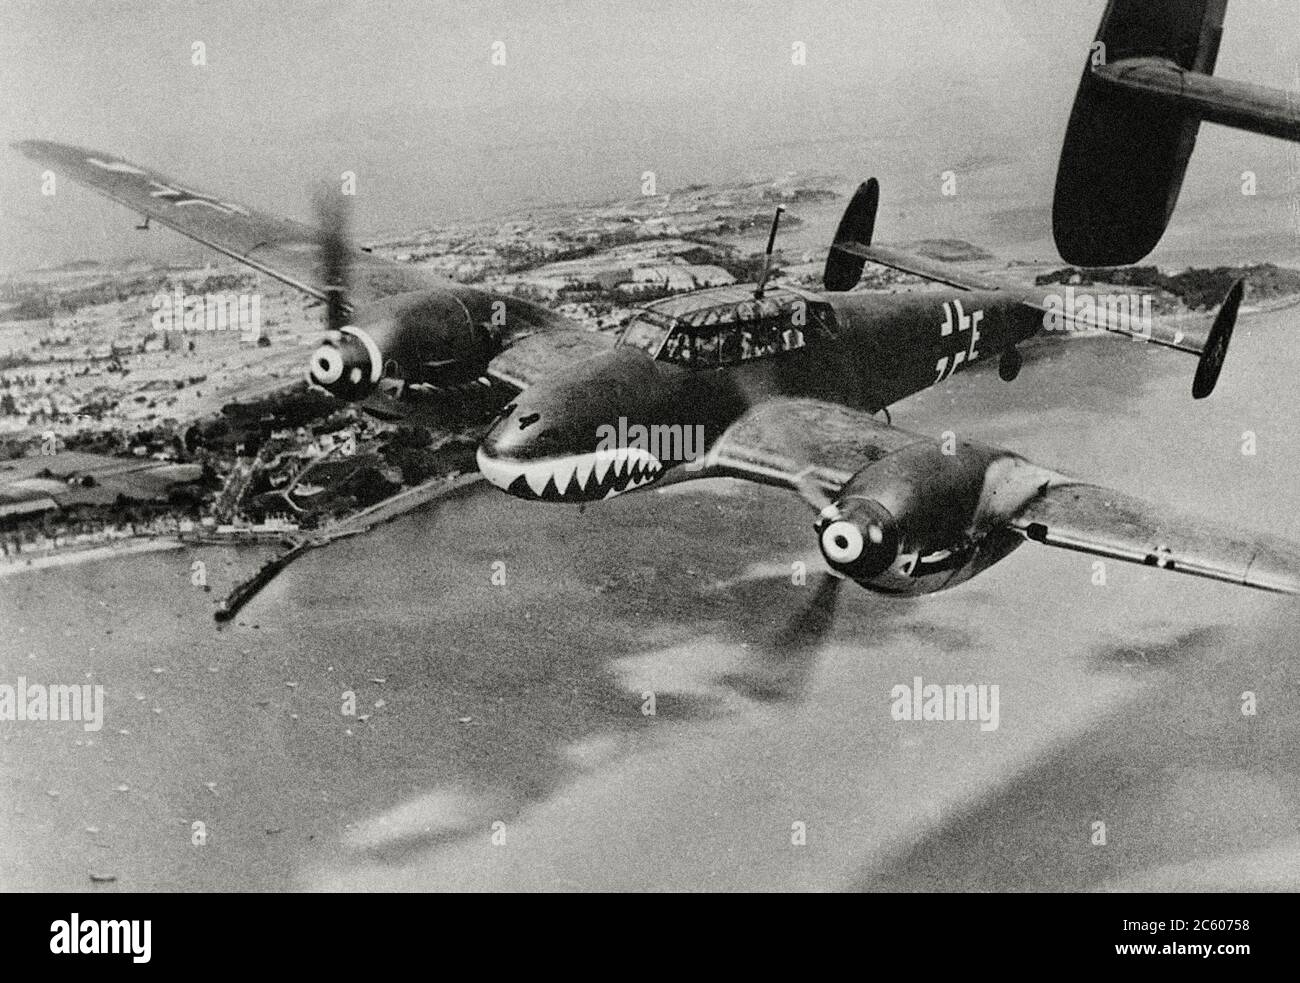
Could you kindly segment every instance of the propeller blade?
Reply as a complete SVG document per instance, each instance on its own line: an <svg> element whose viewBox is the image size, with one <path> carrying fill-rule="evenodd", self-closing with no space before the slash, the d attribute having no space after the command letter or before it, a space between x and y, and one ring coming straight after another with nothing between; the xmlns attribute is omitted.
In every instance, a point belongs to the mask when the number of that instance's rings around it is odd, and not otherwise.
<svg viewBox="0 0 1300 983"><path fill-rule="evenodd" d="M328 331L336 331L347 324L348 296L350 281L351 247L348 233L350 213L346 197L323 185L315 195L322 277L327 292L326 309L326 322Z"/></svg>
<svg viewBox="0 0 1300 983"><path fill-rule="evenodd" d="M792 652L801 652L819 647L833 626L835 613L843 578L831 573L823 573L809 601L791 617L772 641L775 648Z"/></svg>
<svg viewBox="0 0 1300 983"><path fill-rule="evenodd" d="M721 681L746 697L761 702L793 702L802 698L816 663L816 656L835 622L835 614L842 578L828 572L820 578L810 599L798 609L773 637L762 645L755 663L744 670L723 676Z"/></svg>

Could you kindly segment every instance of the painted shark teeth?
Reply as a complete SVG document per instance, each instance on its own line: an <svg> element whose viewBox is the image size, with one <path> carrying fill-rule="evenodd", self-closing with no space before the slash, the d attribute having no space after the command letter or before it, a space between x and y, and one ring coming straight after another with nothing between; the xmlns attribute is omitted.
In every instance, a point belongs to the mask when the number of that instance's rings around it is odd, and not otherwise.
<svg viewBox="0 0 1300 983"><path fill-rule="evenodd" d="M595 465L594 455L580 455L577 460L574 477L577 486L577 490L580 491L587 486L593 472Z"/></svg>
<svg viewBox="0 0 1300 983"><path fill-rule="evenodd" d="M523 471L523 476L526 482L536 495L540 496L552 478L552 471L546 462L525 467Z"/></svg>
<svg viewBox="0 0 1300 983"><path fill-rule="evenodd" d="M617 449L525 462L490 457L480 448L478 458L480 470L489 481L518 497L546 501L591 501L606 498L642 487L656 481L666 470L658 458L639 448Z"/></svg>

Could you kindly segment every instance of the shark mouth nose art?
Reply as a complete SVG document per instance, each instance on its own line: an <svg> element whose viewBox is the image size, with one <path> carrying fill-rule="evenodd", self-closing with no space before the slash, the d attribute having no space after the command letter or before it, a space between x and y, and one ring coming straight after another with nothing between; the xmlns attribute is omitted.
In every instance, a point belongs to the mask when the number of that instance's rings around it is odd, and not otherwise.
<svg viewBox="0 0 1300 983"><path fill-rule="evenodd" d="M561 502L573 502L602 500L649 484L659 479L666 469L655 456L640 448L614 448L572 455L547 457L534 460L516 460L495 456L480 446L477 455L479 469L489 482L521 499Z"/></svg>

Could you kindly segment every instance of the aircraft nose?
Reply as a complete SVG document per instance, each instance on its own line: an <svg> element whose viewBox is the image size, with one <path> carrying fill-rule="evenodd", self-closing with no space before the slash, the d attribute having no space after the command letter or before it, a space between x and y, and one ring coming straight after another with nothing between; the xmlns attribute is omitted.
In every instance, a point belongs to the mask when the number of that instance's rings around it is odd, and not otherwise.
<svg viewBox="0 0 1300 983"><path fill-rule="evenodd" d="M501 456L495 447L484 441L478 448L476 456L479 471L489 483L507 492L511 492L511 487L521 474L521 466Z"/></svg>
<svg viewBox="0 0 1300 983"><path fill-rule="evenodd" d="M542 412L527 406L521 408L517 401L506 406L478 447L477 458L480 470L489 482L507 491L511 491L526 470L544 462L549 454L562 452L557 436L548 425Z"/></svg>
<svg viewBox="0 0 1300 983"><path fill-rule="evenodd" d="M311 382L341 399L354 400L362 398L372 391L382 375L382 357L375 342L363 332L356 328L347 327L331 333L326 340L312 355L308 367L308 376Z"/></svg>
<svg viewBox="0 0 1300 983"><path fill-rule="evenodd" d="M667 459L645 446L645 441L623 439L629 420L658 420L662 399L652 363L640 352L597 357L568 373L531 388L504 409L476 452L479 469L488 481L515 497L533 501L586 502L602 500L658 481L668 469Z"/></svg>

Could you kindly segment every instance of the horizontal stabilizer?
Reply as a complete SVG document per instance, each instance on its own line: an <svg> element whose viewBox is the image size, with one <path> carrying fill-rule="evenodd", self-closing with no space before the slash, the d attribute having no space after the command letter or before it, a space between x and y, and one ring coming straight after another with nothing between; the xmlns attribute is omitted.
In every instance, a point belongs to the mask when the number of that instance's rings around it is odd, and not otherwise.
<svg viewBox="0 0 1300 983"><path fill-rule="evenodd" d="M861 246L855 243L847 243L837 247L859 259L859 272L864 261L868 261L959 289L970 291L990 291L1004 289L1006 285L963 269L953 264L914 254L896 248L883 246Z"/></svg>
<svg viewBox="0 0 1300 983"><path fill-rule="evenodd" d="M1065 310L1058 297L1045 299L1042 303L1025 299L1025 305L1044 312L1044 327L1048 332L1066 330L1067 323L1086 329L1096 329L1126 336L1158 346L1198 356L1199 361L1193 384L1193 398L1204 399L1213 392L1224 363L1244 292L1245 279L1238 279L1229 290L1208 333L1202 328L1186 329L1175 321L1142 317L1134 305L1138 296L1114 298L1128 301L1121 307L1103 306L1100 300L1082 312Z"/></svg>
<svg viewBox="0 0 1300 983"><path fill-rule="evenodd" d="M1113 90L1152 100L1179 111L1191 112L1204 121L1300 143L1300 94L1253 84L1217 78L1213 76L1183 69L1168 60L1159 58L1130 58L1096 68L1093 75Z"/></svg>

